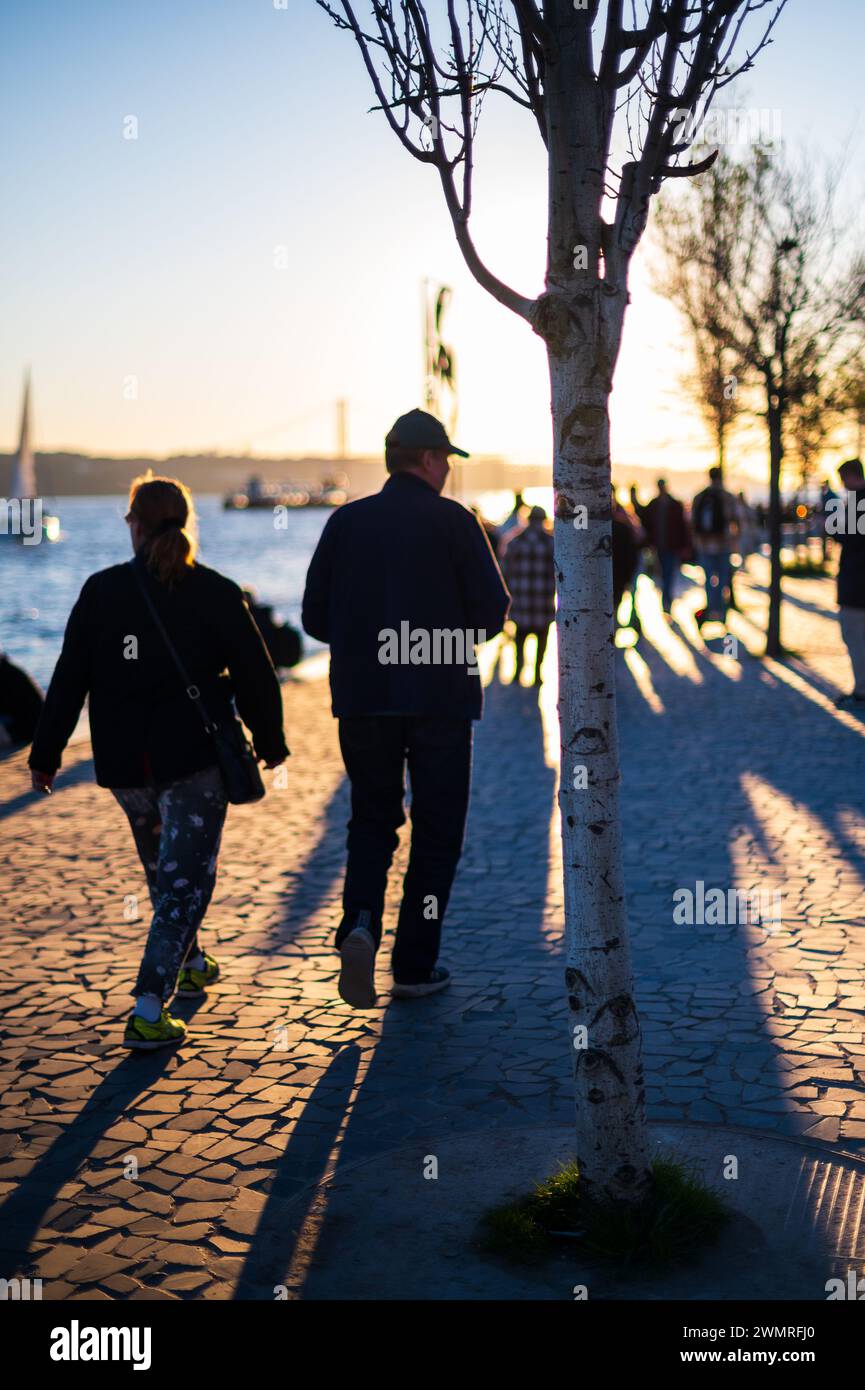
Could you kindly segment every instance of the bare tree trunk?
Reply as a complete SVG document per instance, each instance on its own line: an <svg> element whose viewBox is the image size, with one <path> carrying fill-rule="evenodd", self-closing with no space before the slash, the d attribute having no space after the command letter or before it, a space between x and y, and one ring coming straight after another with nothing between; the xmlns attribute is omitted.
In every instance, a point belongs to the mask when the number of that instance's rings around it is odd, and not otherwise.
<svg viewBox="0 0 865 1390"><path fill-rule="evenodd" d="M566 949L566 983L572 1033L576 1102L577 1160L586 1188L597 1198L638 1203L650 1186L640 1028L636 1009L625 912L620 820L610 508L609 402L605 390L582 384L588 374L578 366L587 354L574 350L549 353L555 445L554 482L556 497L555 544L558 598L559 713L561 749L560 805L563 848Z"/></svg>
<svg viewBox="0 0 865 1390"><path fill-rule="evenodd" d="M770 488L768 518L768 534L770 553L769 609L767 627L766 656L779 658L783 653L781 634L781 604L782 600L781 573L781 553L782 533L780 484L783 455L781 414L779 408L771 403L772 391L769 391L768 423L770 458Z"/></svg>
<svg viewBox="0 0 865 1390"><path fill-rule="evenodd" d="M511 7L479 2L475 7L484 37L481 45L472 24L462 25L451 2L447 51L435 49L425 0L372 0L374 32L366 33L349 0L317 0L339 25L353 31L381 108L395 134L414 158L437 169L459 247L471 274L495 299L528 322L547 344L555 435L556 551L560 675L561 793L567 959L566 982L573 1026L577 1102L577 1156L584 1185L598 1199L637 1204L651 1187L639 1028L628 945L618 801L608 402L628 298L627 271L646 224L651 198L666 177L694 177L710 168L718 151L705 159L681 163L689 141L681 139L673 115L680 104L709 106L719 73L749 11L764 7L757 0L652 1L639 28L635 7L609 0L602 24L599 0L513 0ZM493 274L480 257L470 233L477 97L483 89L497 86L532 111L548 149L549 224L546 293L527 300ZM615 171L619 189L610 190L617 114L623 105L631 155ZM749 67L767 42L785 0L739 67L722 67L730 79ZM487 81L481 50L488 42L500 61L500 81ZM424 138L412 138L409 114L427 129ZM598 63L595 63L595 30L604 27Z"/></svg>
<svg viewBox="0 0 865 1390"><path fill-rule="evenodd" d="M625 910L620 819L612 577L609 400L626 304L629 255L643 227L632 222L620 230L602 222L603 99L592 77L589 30L566 0L556 0L560 51L545 73L545 97L549 150L549 230L546 293L538 302L533 326L546 342L550 369L554 438L555 537L561 764L559 799L562 825L567 987L575 1078L577 1159L586 1191L599 1200L639 1203L651 1186L639 1023L635 1005Z"/></svg>

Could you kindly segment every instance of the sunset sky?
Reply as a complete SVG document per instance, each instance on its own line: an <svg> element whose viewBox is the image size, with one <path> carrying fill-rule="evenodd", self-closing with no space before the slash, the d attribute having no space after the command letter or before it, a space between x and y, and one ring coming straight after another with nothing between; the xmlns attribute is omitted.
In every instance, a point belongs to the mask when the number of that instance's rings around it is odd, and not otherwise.
<svg viewBox="0 0 865 1390"><path fill-rule="evenodd" d="M3 215L0 219L0 448L14 448L23 370L32 364L37 445L121 454L193 451L329 452L335 447L334 401L349 400L351 447L376 453L389 423L421 397L420 282L425 277L454 286L450 334L457 350L461 383L460 443L475 453L500 453L520 462L544 462L551 453L547 383L543 347L524 324L485 296L461 265L434 172L409 159L372 106L369 84L350 36L338 33L312 0L290 0L285 11L264 0L42 0L0 0L0 109ZM865 7L860 0L791 0L769 48L732 101L779 112L782 135L795 149L805 142L816 159L848 143L850 205L861 204L865 167L861 151ZM708 454L707 440L677 384L682 356L677 319L648 289L645 247L635 267L625 342L613 399L613 456L620 463L690 467ZM485 109L478 155L475 237L491 268L524 292L541 289L545 230L544 149L529 115L502 101ZM122 138L127 116L138 118L138 140ZM285 247L286 269L274 266L276 247Z"/></svg>

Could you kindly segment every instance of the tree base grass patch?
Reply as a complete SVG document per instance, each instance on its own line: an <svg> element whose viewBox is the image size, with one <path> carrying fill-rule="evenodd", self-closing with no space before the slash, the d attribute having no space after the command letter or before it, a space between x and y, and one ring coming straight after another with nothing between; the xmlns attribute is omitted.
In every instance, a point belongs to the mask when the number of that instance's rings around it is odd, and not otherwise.
<svg viewBox="0 0 865 1390"><path fill-rule="evenodd" d="M620 1203L598 1203L584 1196L576 1162L569 1163L527 1195L491 1210L482 1218L479 1242L485 1252L522 1263L538 1262L569 1247L616 1266L637 1266L658 1270L687 1261L716 1240L731 1215L719 1195L703 1183L699 1176L673 1157L657 1157L652 1164L653 1187L644 1202L635 1207Z"/></svg>

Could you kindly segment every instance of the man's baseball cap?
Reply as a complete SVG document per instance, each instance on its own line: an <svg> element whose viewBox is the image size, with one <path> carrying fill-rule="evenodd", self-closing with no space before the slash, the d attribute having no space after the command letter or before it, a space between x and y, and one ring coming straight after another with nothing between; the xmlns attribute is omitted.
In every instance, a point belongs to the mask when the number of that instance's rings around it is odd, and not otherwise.
<svg viewBox="0 0 865 1390"><path fill-rule="evenodd" d="M425 449L441 451L467 458L469 454L451 443L441 422L433 415L418 408L398 418L387 435L385 442L388 447L411 449Z"/></svg>

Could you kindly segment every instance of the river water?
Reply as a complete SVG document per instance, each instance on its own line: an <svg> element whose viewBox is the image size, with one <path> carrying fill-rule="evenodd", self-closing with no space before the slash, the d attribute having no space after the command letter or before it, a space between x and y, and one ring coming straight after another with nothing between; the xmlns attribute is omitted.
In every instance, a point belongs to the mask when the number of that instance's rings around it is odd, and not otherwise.
<svg viewBox="0 0 865 1390"><path fill-rule="evenodd" d="M46 687L60 648L68 614L86 578L93 572L130 558L129 532L123 520L127 505L125 496L58 498L52 506L61 517L61 539L53 544L25 545L0 536L0 649ZM330 513L324 509L301 509L289 513L286 529L276 529L271 511L225 512L218 496L198 496L200 560L257 592L262 602L272 604L280 615L298 627L306 569L321 531ZM476 499L486 515L496 520L505 513L512 494L493 494ZM318 650L317 644L305 637L306 651Z"/></svg>

